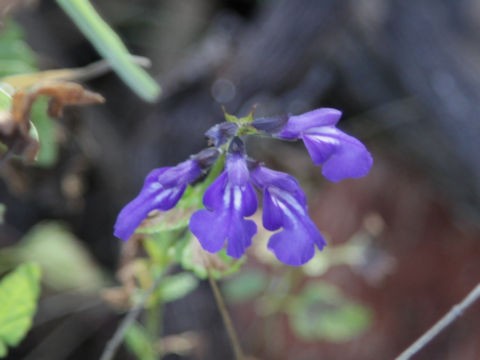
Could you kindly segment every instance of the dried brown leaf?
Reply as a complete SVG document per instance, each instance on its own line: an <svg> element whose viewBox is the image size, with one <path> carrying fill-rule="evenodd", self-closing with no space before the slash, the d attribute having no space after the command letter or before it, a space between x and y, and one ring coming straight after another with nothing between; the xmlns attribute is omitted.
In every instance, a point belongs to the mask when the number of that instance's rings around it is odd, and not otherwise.
<svg viewBox="0 0 480 360"><path fill-rule="evenodd" d="M11 110L0 112L0 141L6 145L11 153L21 156L28 161L33 161L38 153L39 149L39 142L29 134L31 126L30 119L31 110L34 103L39 96L45 96L50 97L48 112L50 116L58 117L62 115L64 106L71 105L81 105L97 103L102 103L106 100L99 94L86 90L82 85L71 82L57 81L55 82L44 82L36 85L27 90L20 90L15 92L12 97L12 103Z"/></svg>

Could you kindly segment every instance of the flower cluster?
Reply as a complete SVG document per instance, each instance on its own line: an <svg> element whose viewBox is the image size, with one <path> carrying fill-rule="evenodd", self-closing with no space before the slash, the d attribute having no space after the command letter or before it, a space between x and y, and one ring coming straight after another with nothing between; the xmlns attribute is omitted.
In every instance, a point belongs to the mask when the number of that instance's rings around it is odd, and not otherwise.
<svg viewBox="0 0 480 360"><path fill-rule="evenodd" d="M258 205L256 188L263 192L263 227L270 231L277 231L269 238L268 247L282 263L297 266L303 265L313 257L316 246L320 251L325 245L325 241L314 223L309 216L306 198L296 179L288 174L268 169L260 163L248 157L241 136L247 134L266 134L281 139L302 139L314 163L322 166L322 173L328 179L336 182L346 178L357 178L367 174L373 163L371 155L361 142L335 127L341 116L341 112L331 108L322 108L297 116L286 116L253 120L248 118L239 119L227 114L227 122L215 125L205 133L212 146L174 167L166 167L153 170L147 177L144 185L138 196L123 208L117 219L114 235L124 240L128 239L151 210L166 211L175 207L187 187L210 169L212 164L225 158L224 170L209 186L203 196L204 209L197 210L190 219L189 228L206 251L216 253L226 246L226 253L235 258L241 257L250 245L257 230L255 222L246 218L256 213Z"/></svg>

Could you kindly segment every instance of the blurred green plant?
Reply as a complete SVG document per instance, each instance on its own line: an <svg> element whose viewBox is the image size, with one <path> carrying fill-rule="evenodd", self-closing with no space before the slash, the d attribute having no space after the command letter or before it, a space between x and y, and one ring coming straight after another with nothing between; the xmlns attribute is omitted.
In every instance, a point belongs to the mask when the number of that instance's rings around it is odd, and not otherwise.
<svg viewBox="0 0 480 360"><path fill-rule="evenodd" d="M222 289L227 302L234 304L245 302L256 298L265 291L268 284L268 279L267 274L259 270L251 269L247 269L241 272L230 279L223 284Z"/></svg>
<svg viewBox="0 0 480 360"><path fill-rule="evenodd" d="M30 73L37 71L36 58L35 54L26 43L24 40L24 33L20 26L13 21L9 21L5 22L4 26L0 32L0 78L12 75Z"/></svg>
<svg viewBox="0 0 480 360"><path fill-rule="evenodd" d="M370 325L372 316L369 309L346 298L342 292L335 286L322 282L308 283L299 294L290 298L287 307L287 312L291 326L297 336L304 340L312 341L321 339L333 342L344 342L352 339L360 334Z"/></svg>
<svg viewBox="0 0 480 360"><path fill-rule="evenodd" d="M0 225L3 224L4 220L4 216L6 211L6 206L4 204L0 203Z"/></svg>
<svg viewBox="0 0 480 360"><path fill-rule="evenodd" d="M89 253L68 229L62 224L58 222L43 222L33 227L22 239L19 243L11 247L0 249L0 265L9 266L13 263L35 261L42 270L44 283L56 291L77 290L93 293L99 290L106 282L106 276L92 258Z"/></svg>
<svg viewBox="0 0 480 360"><path fill-rule="evenodd" d="M152 339L145 328L137 322L133 322L129 327L125 334L125 343L127 347L135 357L139 360L156 360L157 358L155 349L153 345L156 339Z"/></svg>
<svg viewBox="0 0 480 360"><path fill-rule="evenodd" d="M114 70L127 85L139 96L146 101L153 102L159 97L161 89L157 82L152 78L139 66L132 59L132 57L119 37L100 16L88 0L57 0L58 5L66 12L85 36L92 44L100 54L104 58L108 60Z"/></svg>
<svg viewBox="0 0 480 360"><path fill-rule="evenodd" d="M191 292L197 287L198 283L198 279L189 273L179 273L166 277L155 292L153 297L159 302L165 303L174 301L183 298Z"/></svg>
<svg viewBox="0 0 480 360"><path fill-rule="evenodd" d="M39 266L33 263L27 263L18 266L15 270L2 278L0 282L0 357L5 357L8 351L7 346L13 347L18 345L32 326L33 318L37 308L37 302L40 292L40 283L41 271Z"/></svg>

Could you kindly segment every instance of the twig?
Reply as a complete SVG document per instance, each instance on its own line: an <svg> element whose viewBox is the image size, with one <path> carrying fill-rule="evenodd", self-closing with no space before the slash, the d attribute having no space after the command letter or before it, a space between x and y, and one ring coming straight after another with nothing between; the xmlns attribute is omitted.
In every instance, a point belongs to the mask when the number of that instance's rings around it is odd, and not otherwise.
<svg viewBox="0 0 480 360"><path fill-rule="evenodd" d="M123 339L126 332L129 327L135 320L139 315L148 300L163 279L171 270L171 268L169 268L156 278L152 284L142 295L140 299L136 305L131 309L122 321L120 325L117 329L113 336L108 342L99 360L111 360L114 356Z"/></svg>
<svg viewBox="0 0 480 360"><path fill-rule="evenodd" d="M207 267L208 278L211 287L218 307L220 312L233 348L234 354L236 360L244 360L244 356L239 342L237 333L236 332L222 296L217 284L211 273L210 269Z"/></svg>
<svg viewBox="0 0 480 360"><path fill-rule="evenodd" d="M480 298L480 282L462 301L462 302L456 305L432 327L415 342L396 358L396 360L408 360L415 354L424 347L442 331L463 314L464 311L476 301Z"/></svg>

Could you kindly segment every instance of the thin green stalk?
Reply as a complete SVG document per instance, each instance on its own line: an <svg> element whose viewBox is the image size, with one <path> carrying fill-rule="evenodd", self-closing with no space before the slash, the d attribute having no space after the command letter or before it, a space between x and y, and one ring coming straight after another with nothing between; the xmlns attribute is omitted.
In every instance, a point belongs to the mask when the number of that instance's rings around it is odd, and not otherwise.
<svg viewBox="0 0 480 360"><path fill-rule="evenodd" d="M147 309L146 314L146 326L151 343L155 344L160 336L160 323L162 322L161 311L161 304L155 304ZM160 352L156 352L154 357L158 360L161 356Z"/></svg>
<svg viewBox="0 0 480 360"><path fill-rule="evenodd" d="M432 327L395 359L398 360L408 360L424 347L447 327L460 317L464 312L468 308L480 298L480 282L460 303L456 305Z"/></svg>
<svg viewBox="0 0 480 360"><path fill-rule="evenodd" d="M136 305L131 309L122 321L120 325L115 332L112 338L108 342L99 360L111 360L113 359L118 348L123 341L125 334L129 327L136 319L144 308L146 303L150 297L155 291L160 284L164 277L168 275L171 271L172 267L169 267L161 274L156 278L152 284L142 295L140 299Z"/></svg>
<svg viewBox="0 0 480 360"><path fill-rule="evenodd" d="M233 349L236 360L244 360L244 356L241 348L239 340L231 319L228 312L224 301L215 279L213 277L209 268L207 268L208 277L209 281L211 287L219 310L221 315L229 337L232 344Z"/></svg>
<svg viewBox="0 0 480 360"><path fill-rule="evenodd" d="M85 36L102 56L109 62L114 70L129 87L145 101L154 102L160 94L161 89L154 79L147 74L143 69L132 61L132 58L124 44L118 36L100 16L88 0L56 0L59 5L70 17Z"/></svg>

